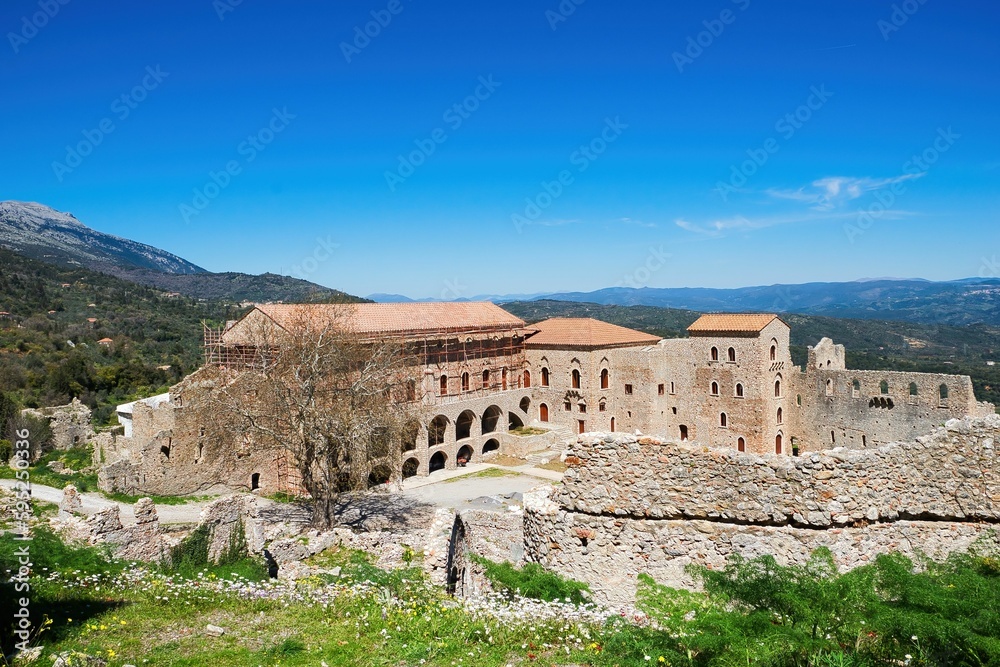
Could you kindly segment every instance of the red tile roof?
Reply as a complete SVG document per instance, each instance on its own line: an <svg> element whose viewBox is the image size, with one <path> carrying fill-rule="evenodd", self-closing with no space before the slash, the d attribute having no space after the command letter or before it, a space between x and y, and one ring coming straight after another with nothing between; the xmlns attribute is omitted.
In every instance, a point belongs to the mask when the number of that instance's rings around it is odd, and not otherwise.
<svg viewBox="0 0 1000 667"><path fill-rule="evenodd" d="M662 338L656 336L589 318L552 318L531 326L539 332L530 336L525 342L526 347L535 348L603 348L622 347L657 344Z"/></svg>
<svg viewBox="0 0 1000 667"><path fill-rule="evenodd" d="M758 333L773 321L780 318L773 314L731 313L723 313L719 314L704 314L686 330L690 333Z"/></svg>
<svg viewBox="0 0 1000 667"><path fill-rule="evenodd" d="M524 321L508 313L494 304L486 302L444 302L440 303L382 303L344 304L273 304L259 305L255 309L285 329L313 320L342 324L348 330L362 335L379 336L415 336L454 333L519 330L525 327ZM225 337L236 336L245 317L228 330Z"/></svg>

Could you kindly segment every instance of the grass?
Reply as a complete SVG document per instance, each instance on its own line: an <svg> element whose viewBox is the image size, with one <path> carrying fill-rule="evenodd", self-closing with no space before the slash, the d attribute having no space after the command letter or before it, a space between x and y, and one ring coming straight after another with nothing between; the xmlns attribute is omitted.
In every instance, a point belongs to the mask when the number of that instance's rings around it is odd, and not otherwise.
<svg viewBox="0 0 1000 667"><path fill-rule="evenodd" d="M491 478L514 477L521 476L521 473L503 468L499 467L492 467L479 471L469 473L445 480L441 483L449 483L471 479L480 478Z"/></svg>
<svg viewBox="0 0 1000 667"><path fill-rule="evenodd" d="M97 473L92 471L84 473L79 470L92 467L92 449L87 447L58 451L51 451L45 454L34 464L28 467L32 484L43 485L61 489L70 484L74 485L79 491L97 491ZM57 473L48 468L48 463L58 461L75 471L69 474ZM1 465L0 470L0 478L14 479L16 472L6 465Z"/></svg>
<svg viewBox="0 0 1000 667"><path fill-rule="evenodd" d="M568 466L557 457L555 457L547 463L534 466L537 468L559 472L565 472L568 470Z"/></svg>
<svg viewBox="0 0 1000 667"><path fill-rule="evenodd" d="M150 498L155 505L169 505L174 506L213 500L219 496L208 495L192 496L174 496L140 495L136 496L120 493L111 493L100 491L101 495L110 500L128 504L134 504L139 500L143 498Z"/></svg>
<svg viewBox="0 0 1000 667"><path fill-rule="evenodd" d="M534 427L522 426L509 431L509 433L518 436L530 436L543 434L548 432L547 430Z"/></svg>

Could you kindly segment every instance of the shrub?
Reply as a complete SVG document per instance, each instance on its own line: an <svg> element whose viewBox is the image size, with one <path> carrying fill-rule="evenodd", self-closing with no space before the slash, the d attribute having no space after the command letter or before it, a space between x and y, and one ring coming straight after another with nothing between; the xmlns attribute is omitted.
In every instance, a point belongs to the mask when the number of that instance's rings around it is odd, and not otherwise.
<svg viewBox="0 0 1000 667"><path fill-rule="evenodd" d="M589 596L589 586L584 583L563 577L548 570L536 563L529 563L518 569L508 562L498 563L473 555L473 562L483 567L486 575L495 590L509 594L518 594L525 597L547 601L568 600L576 604L583 604Z"/></svg>

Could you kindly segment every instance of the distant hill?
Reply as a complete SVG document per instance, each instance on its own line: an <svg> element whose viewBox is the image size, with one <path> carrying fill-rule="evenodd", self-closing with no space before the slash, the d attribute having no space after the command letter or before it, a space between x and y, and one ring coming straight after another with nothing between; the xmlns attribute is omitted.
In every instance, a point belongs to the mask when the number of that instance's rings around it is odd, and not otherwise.
<svg viewBox="0 0 1000 667"><path fill-rule="evenodd" d="M727 289L695 288L608 288L590 292L553 293L543 299L625 306L639 305L709 312L735 312L748 311L808 314L842 318L891 320L903 320L920 323L957 325L978 324L1000 325L1000 279L988 278L940 282L921 280L892 280L886 279L837 283L810 283L795 285L777 285Z"/></svg>
<svg viewBox="0 0 1000 667"><path fill-rule="evenodd" d="M303 280L273 274L213 273L168 252L140 243L90 229L73 216L36 203L0 201L0 246L25 256L59 266L84 268L119 277L138 284L201 299L214 299L235 302L253 301L320 302L364 301L357 297Z"/></svg>

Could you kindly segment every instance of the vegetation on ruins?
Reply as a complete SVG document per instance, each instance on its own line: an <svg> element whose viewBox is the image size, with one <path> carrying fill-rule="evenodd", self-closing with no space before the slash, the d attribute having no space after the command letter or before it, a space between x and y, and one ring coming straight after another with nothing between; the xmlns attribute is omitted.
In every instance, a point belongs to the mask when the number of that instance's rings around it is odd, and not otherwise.
<svg viewBox="0 0 1000 667"><path fill-rule="evenodd" d="M250 332L251 361L237 367L219 366L218 388L202 408L210 412L204 421L221 441L274 449L278 457L283 451L301 476L302 485L315 501L313 522L318 527L333 526L338 493L367 488L392 480L400 469L403 442L412 442L416 435L414 424L420 423L408 398L418 384L403 346L394 341L358 339L345 324L351 313L349 304L319 313L304 309L281 329L263 318Z"/></svg>
<svg viewBox="0 0 1000 667"><path fill-rule="evenodd" d="M821 667L931 666L958 667L1000 664L1000 554L979 545L942 563L913 563L898 555L881 556L873 564L845 573L836 572L828 552L819 551L804 565L779 565L773 558L733 559L724 570L690 569L705 586L701 593L663 588L645 576L640 582L637 609L617 611L562 601L579 585L538 568L517 573L517 592L466 600L451 599L415 567L381 570L362 552L334 549L320 555L322 566L337 566L341 574L310 577L293 582L267 580L263 566L252 558L221 565L196 565L199 539L188 542L189 567L160 568L110 560L102 548L68 545L41 522L55 508L36 502L36 521L31 542L31 618L37 629L31 643L44 649L37 664L50 664L54 656L68 652L100 658L110 665L352 665L473 665L488 667L516 664L616 666L621 665ZM7 575L0 585L0 640L4 656L13 650L10 625L17 596ZM9 534L0 535L0 572L15 572L22 543ZM206 632L208 623L226 629L221 637ZM528 598L525 591L552 602Z"/></svg>

